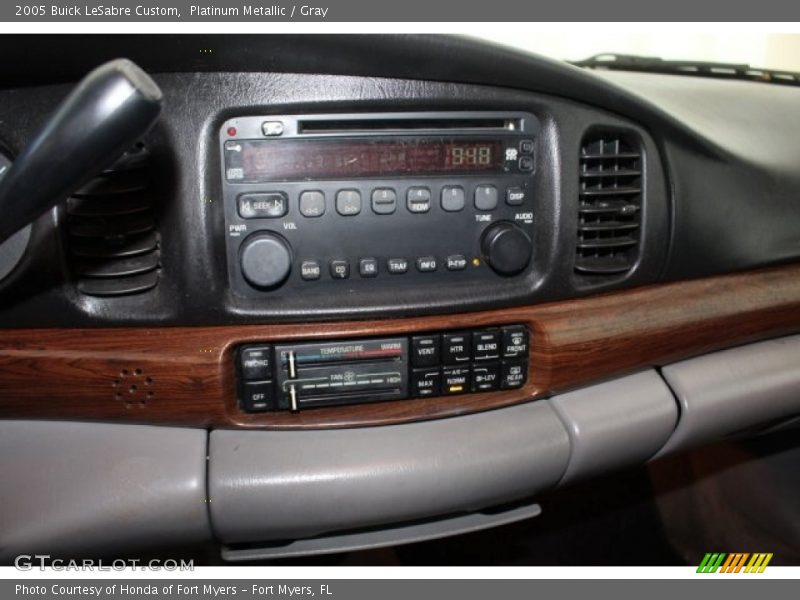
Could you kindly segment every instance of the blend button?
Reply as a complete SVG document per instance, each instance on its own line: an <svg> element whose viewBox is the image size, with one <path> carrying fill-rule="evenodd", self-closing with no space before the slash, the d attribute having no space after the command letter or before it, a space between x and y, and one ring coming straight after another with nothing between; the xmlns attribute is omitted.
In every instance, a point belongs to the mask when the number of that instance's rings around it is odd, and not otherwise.
<svg viewBox="0 0 800 600"><path fill-rule="evenodd" d="M416 263L416 267L419 272L432 272L436 271L437 267L437 261L435 257L430 256L426 256L417 258Z"/></svg>
<svg viewBox="0 0 800 600"><path fill-rule="evenodd" d="M473 333L473 350L474 360L478 361L489 360L495 360L500 358L500 345L501 343L499 331L479 331Z"/></svg>

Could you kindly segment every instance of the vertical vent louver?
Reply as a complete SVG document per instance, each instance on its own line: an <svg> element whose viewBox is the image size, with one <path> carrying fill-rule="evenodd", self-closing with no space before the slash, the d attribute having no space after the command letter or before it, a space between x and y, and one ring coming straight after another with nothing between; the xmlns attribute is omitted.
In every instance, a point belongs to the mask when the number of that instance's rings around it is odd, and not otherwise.
<svg viewBox="0 0 800 600"><path fill-rule="evenodd" d="M153 210L151 192L150 154L143 145L139 144L125 154L110 167L74 194L67 202L67 234L71 266L81 293L94 296L120 296L144 292L153 289L158 283L160 267L160 242Z"/></svg>
<svg viewBox="0 0 800 600"><path fill-rule="evenodd" d="M625 273L633 267L638 257L640 234L642 189L642 160L639 146L621 135L605 133L590 135L585 139L580 152L580 196L575 270L578 274L592 276L606 276Z"/></svg>

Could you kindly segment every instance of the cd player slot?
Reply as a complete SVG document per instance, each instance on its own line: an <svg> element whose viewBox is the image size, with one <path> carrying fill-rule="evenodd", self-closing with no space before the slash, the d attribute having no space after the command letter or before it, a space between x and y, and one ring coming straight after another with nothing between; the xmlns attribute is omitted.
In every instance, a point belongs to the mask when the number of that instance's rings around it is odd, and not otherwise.
<svg viewBox="0 0 800 600"><path fill-rule="evenodd" d="M298 122L298 134L349 133L380 132L449 131L456 130L469 132L486 131L492 132L503 131L519 131L521 123L519 119L509 118L460 118L436 119L416 118L414 119L350 119L302 120Z"/></svg>

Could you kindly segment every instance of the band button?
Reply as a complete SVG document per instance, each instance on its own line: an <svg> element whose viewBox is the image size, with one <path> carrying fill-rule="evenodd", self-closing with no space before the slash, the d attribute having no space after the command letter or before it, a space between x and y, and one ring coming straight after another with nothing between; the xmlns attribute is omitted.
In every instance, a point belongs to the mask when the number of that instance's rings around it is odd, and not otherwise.
<svg viewBox="0 0 800 600"><path fill-rule="evenodd" d="M302 279L307 281L318 280L321 274L321 267L317 261L303 261L301 264L300 273Z"/></svg>

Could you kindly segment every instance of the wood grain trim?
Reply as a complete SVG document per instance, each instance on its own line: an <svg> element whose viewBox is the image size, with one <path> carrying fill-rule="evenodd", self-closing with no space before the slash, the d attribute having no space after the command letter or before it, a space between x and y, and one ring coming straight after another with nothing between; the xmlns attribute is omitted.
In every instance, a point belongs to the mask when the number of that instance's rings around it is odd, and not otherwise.
<svg viewBox="0 0 800 600"><path fill-rule="evenodd" d="M375 425L451 416L519 403L607 378L733 345L800 332L800 264L764 270L655 286L542 305L453 315L385 320L283 325L159 328L0 330L0 418L39 418L98 420L163 424L283 429ZM528 382L522 390L305 410L298 414L274 413L253 415L242 413L236 406L233 355L236 345L247 342L378 336L508 324L525 322L533 331Z"/></svg>

